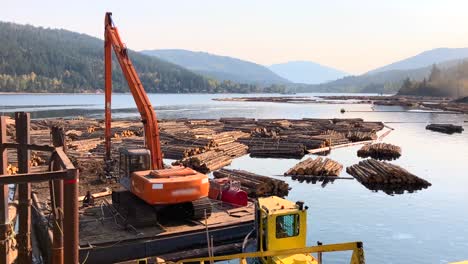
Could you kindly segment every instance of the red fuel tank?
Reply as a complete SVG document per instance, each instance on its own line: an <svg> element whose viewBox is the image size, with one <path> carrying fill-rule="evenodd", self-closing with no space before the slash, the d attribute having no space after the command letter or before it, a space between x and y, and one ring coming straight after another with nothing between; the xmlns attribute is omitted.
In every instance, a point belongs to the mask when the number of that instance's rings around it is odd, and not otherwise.
<svg viewBox="0 0 468 264"><path fill-rule="evenodd" d="M222 191L221 196L221 200L225 202L242 206L246 206L248 201L247 194L246 192L240 189L235 189L232 188Z"/></svg>

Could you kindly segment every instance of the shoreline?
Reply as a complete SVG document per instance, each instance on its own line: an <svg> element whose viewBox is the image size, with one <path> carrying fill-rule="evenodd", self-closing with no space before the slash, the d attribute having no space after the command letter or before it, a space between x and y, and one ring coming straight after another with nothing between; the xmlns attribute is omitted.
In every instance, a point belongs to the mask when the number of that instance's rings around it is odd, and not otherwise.
<svg viewBox="0 0 468 264"><path fill-rule="evenodd" d="M65 93L43 92L0 92L0 95L104 95L104 92L88 93ZM171 94L178 95L176 94L185 95L225 95L230 94L249 95L260 94L271 95L275 95L275 94L287 97L288 96L293 97L295 95L286 95L279 93L147 93L150 94ZM347 93L325 92L306 92L304 93L297 93L298 94L354 94L352 93ZM392 94L377 95L374 93L354 93L357 95L362 95L366 94L370 96L392 96ZM113 92L113 94L130 94L130 92ZM350 95L348 96L354 96Z"/></svg>

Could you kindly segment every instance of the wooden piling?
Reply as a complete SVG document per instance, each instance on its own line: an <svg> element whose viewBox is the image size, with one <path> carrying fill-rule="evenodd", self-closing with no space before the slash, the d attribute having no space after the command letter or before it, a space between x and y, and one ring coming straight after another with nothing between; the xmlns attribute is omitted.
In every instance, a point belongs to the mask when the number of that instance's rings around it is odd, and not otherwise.
<svg viewBox="0 0 468 264"><path fill-rule="evenodd" d="M5 264L9 263L9 259L8 255L10 246L8 242L9 234L11 231L9 218L8 201L9 188L7 184L2 184L4 185L0 185L0 242L0 260L0 264ZM5 175L7 174L7 168L8 164L6 147L5 149L2 144L7 143L7 138L6 117L1 115L0 120L0 174Z"/></svg>
<svg viewBox="0 0 468 264"><path fill-rule="evenodd" d="M31 183L22 183L18 185L19 219L19 231L17 235L18 247L18 263L32 263L31 232ZM29 168L30 152L28 149L28 144L30 144L30 133L29 129L30 121L30 114L23 112L15 112L16 134L16 139L18 144L17 154L19 173L29 173Z"/></svg>
<svg viewBox="0 0 468 264"><path fill-rule="evenodd" d="M62 231L63 229L63 215L64 205L63 201L64 197L63 192L63 180L53 180L48 183L53 185L51 189L53 192L51 194L53 205L52 207L53 211L52 213L54 218L53 224L53 242L51 252L52 250L52 263L63 263L64 259L63 237L64 235ZM51 130L52 139L52 143L54 147L65 147L65 136L63 128L57 126L53 126ZM51 170L56 171L61 169L60 164L58 160L54 160Z"/></svg>

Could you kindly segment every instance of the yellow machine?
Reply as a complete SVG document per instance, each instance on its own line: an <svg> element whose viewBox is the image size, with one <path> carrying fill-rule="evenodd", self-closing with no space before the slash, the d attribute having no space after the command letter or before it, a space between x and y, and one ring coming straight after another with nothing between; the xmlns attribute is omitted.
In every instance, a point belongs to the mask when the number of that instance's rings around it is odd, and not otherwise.
<svg viewBox="0 0 468 264"><path fill-rule="evenodd" d="M258 203L257 214L258 230L257 239L258 251L278 251L306 247L307 219L307 208L303 206L302 202L295 203L275 196L264 198L259 198ZM261 258L262 262L267 264L274 263L299 263L303 264L310 263L318 263L316 259L309 254L295 254L291 255L281 255Z"/></svg>
<svg viewBox="0 0 468 264"><path fill-rule="evenodd" d="M244 253L230 255L218 256L180 260L176 264L193 263L197 262L202 263L239 259L241 264L252 263L275 264L322 264L322 254L326 252L349 251L353 252L349 264L364 264L365 262L363 246L362 242L354 242L335 244L322 245L307 247L306 243L307 227L307 206L302 202L292 202L275 196L264 198L259 198L256 211L256 237L252 239L248 239L244 244ZM311 253L316 253L317 257L312 256Z"/></svg>
<svg viewBox="0 0 468 264"><path fill-rule="evenodd" d="M362 242L354 242L313 246L309 247L306 246L307 225L307 206L304 206L303 202L292 202L275 196L264 198L259 198L256 208L256 236L252 238L247 237L244 243L244 253L215 256L211 253L209 257L186 259L178 261L175 264L181 264L198 263L203 264L238 259L240 264L322 264L322 257L324 252L353 251L349 264L365 264L364 252ZM163 260L147 259L142 259L137 263L156 263L161 264L174 262L164 262ZM317 257L312 256L311 253L316 253Z"/></svg>

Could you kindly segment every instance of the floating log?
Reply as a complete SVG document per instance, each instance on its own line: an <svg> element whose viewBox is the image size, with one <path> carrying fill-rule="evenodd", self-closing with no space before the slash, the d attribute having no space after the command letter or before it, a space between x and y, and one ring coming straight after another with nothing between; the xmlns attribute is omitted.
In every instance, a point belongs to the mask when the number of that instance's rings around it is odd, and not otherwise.
<svg viewBox="0 0 468 264"><path fill-rule="evenodd" d="M284 181L273 178L266 176L256 174L242 170L221 169L213 172L213 176L216 178L229 178L230 180L237 181L241 183L241 188L247 192L248 196L253 198L260 197L264 197L274 195L282 197L288 195L290 189L288 184Z"/></svg>
<svg viewBox="0 0 468 264"><path fill-rule="evenodd" d="M430 124L426 126L427 131L428 130L430 130L443 133L449 134L458 133L462 133L464 130L462 126L460 126L449 124Z"/></svg>
<svg viewBox="0 0 468 264"><path fill-rule="evenodd" d="M297 175L303 175L326 176L338 176L343 168L343 166L337 162L333 160L327 158L323 159L322 157L318 157L315 159L309 157L303 161L300 162L283 174L286 176Z"/></svg>
<svg viewBox="0 0 468 264"><path fill-rule="evenodd" d="M352 176L370 190L382 190L388 194L392 194L396 193L400 194L406 191L411 192L432 186L429 182L423 179L418 177L404 169L396 165L385 162L381 162L373 159L368 159L346 168L346 172Z"/></svg>
<svg viewBox="0 0 468 264"><path fill-rule="evenodd" d="M384 143L377 143L375 144L371 144L365 145L360 149L357 152L358 157L365 158L371 157L372 158L379 160L391 160L398 159L401 155L401 147L390 144Z"/></svg>

